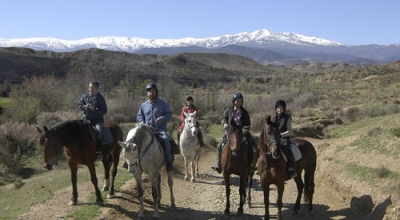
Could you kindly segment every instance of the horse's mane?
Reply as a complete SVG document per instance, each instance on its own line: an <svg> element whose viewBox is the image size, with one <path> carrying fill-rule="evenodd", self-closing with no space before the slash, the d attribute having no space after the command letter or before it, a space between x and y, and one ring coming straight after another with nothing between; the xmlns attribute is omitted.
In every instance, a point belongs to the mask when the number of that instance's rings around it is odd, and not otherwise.
<svg viewBox="0 0 400 220"><path fill-rule="evenodd" d="M154 133L151 127L151 126L144 124L139 124L136 126L136 130L134 140L135 141L137 145L142 146L143 141L144 141L148 134L150 134Z"/></svg>
<svg viewBox="0 0 400 220"><path fill-rule="evenodd" d="M79 122L78 120L66 120L68 121L64 121L57 123L51 127L51 130L55 130L55 131L67 128L80 123Z"/></svg>

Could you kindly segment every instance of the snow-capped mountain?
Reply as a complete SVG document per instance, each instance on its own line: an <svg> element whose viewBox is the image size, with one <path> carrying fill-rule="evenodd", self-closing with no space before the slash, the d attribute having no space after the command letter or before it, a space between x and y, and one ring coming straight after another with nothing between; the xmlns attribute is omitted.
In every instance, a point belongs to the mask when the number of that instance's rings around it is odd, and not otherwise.
<svg viewBox="0 0 400 220"><path fill-rule="evenodd" d="M133 52L145 48L181 47L194 46L209 48L216 48L231 45L245 45L249 42L263 48L263 45L280 44L309 45L334 46L342 46L345 44L315 37L310 37L298 34L286 32L280 33L274 32L264 29L251 32L245 32L233 35L226 35L215 37L198 39L194 38L168 39L150 39L126 37L118 37L114 36L106 37L99 37L87 38L79 40L71 40L71 41L53 38L32 38L10 39L0 39L0 47L24 47L39 50L49 50L57 52L73 51L88 48L96 48L110 50Z"/></svg>
<svg viewBox="0 0 400 220"><path fill-rule="evenodd" d="M231 54L242 55L254 59L259 62L265 64L272 62L275 59L265 58L259 50L265 50L266 53L278 53L282 55L277 57L304 58L309 58L321 61L342 61L358 59L363 59L381 62L391 62L400 59L400 44L386 45L365 45L355 46L316 37L305 36L300 34L285 32L273 32L266 29L263 29L252 32L245 32L232 35L225 35L207 38L156 39L150 39L112 36L87 38L79 40L65 40L53 38L36 38L4 39L0 38L0 47L21 47L30 48L36 50L48 50L56 52L66 52L92 48L96 48L114 51L124 51L134 53L145 53L164 54L168 55L181 52L207 52L211 53L220 52L219 48L235 45L236 47L234 52L226 52ZM258 51L249 51L250 49Z"/></svg>

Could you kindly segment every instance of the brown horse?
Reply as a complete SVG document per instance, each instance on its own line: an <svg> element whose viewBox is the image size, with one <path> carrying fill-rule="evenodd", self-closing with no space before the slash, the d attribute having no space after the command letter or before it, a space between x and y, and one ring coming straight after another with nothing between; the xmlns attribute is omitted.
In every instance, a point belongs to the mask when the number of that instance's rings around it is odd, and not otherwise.
<svg viewBox="0 0 400 220"><path fill-rule="evenodd" d="M103 203L98 185L95 167L95 162L96 144L94 128L88 122L81 120L71 120L58 123L49 129L45 126L41 130L38 126L37 129L40 134L40 142L43 152L43 166L49 170L52 170L53 166L57 165L60 156L64 150L71 173L71 179L73 191L69 205L76 205L78 197L77 186L77 172L79 164L86 165L90 171L91 181L94 186L96 194L96 203ZM112 136L108 144L105 137L103 137L103 158L102 162L105 170L105 184L103 188L104 191L108 190L107 198L114 196L114 182L117 171L121 149L117 141L122 141L123 135L121 128L116 124L110 121L106 121L104 125L104 130L108 129ZM110 169L111 171L111 182L110 179Z"/></svg>
<svg viewBox="0 0 400 220"><path fill-rule="evenodd" d="M224 212L225 216L230 214L230 175L233 174L238 175L240 179L239 193L240 197L239 207L237 211L236 215L240 216L243 212L243 207L246 197L246 188L251 187L252 179L254 172L250 172L250 166L248 162L248 154L247 149L243 143L243 138L242 129L238 126L230 126L227 132L227 136L228 140L223 149L221 156L221 163L222 173L224 178L226 191L226 207ZM249 206L250 204L250 195L249 197Z"/></svg>
<svg viewBox="0 0 400 220"><path fill-rule="evenodd" d="M285 160L280 154L279 145L280 140L274 138L279 136L279 132L276 124L271 121L271 117L267 117L267 122L264 126L260 136L260 156L258 162L258 171L260 175L260 181L264 192L265 214L264 218L269 220L269 188L270 184L275 184L277 187L278 195L276 203L278 210L278 219L282 219L281 213L282 203L282 199L285 181L290 179L290 178L287 172L287 164ZM297 198L293 210L296 214L300 209L300 201L304 188L304 198L308 211L312 210L312 204L314 189L314 175L316 168L316 162L317 158L315 149L311 143L303 139L295 138L290 141L297 146L302 154L302 158L296 162L296 171L298 176L294 178L297 188ZM301 174L303 170L305 171L304 178L304 183L301 178Z"/></svg>

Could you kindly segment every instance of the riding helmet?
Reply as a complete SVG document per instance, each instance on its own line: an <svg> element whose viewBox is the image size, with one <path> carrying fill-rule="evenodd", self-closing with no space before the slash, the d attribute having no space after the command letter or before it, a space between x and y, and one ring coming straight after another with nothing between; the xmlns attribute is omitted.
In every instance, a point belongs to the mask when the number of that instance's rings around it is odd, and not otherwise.
<svg viewBox="0 0 400 220"><path fill-rule="evenodd" d="M275 110L278 106L282 106L283 108L284 113L286 110L286 104L284 100L278 100L275 105Z"/></svg>
<svg viewBox="0 0 400 220"><path fill-rule="evenodd" d="M243 101L243 95L240 93L234 93L232 97L232 102L235 103L233 102L237 99L242 99Z"/></svg>
<svg viewBox="0 0 400 220"><path fill-rule="evenodd" d="M154 89L155 89L157 93L158 91L157 87L155 83L150 83L148 84L147 84L146 88L147 92L148 90L153 88Z"/></svg>
<svg viewBox="0 0 400 220"><path fill-rule="evenodd" d="M188 100L193 101L193 97L192 96L188 96L186 100L186 101L190 101Z"/></svg>

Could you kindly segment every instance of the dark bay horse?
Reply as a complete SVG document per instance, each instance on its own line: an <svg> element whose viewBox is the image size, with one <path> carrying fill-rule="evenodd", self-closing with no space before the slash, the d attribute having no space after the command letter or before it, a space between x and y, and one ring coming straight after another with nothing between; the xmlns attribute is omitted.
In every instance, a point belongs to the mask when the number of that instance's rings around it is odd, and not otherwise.
<svg viewBox="0 0 400 220"><path fill-rule="evenodd" d="M94 186L96 194L96 203L102 203L103 201L98 185L95 167L96 139L95 141L94 130L89 123L82 120L71 120L58 123L49 129L45 126L41 130L38 126L37 129L40 134L40 145L43 151L43 166L49 170L52 170L53 166L57 165L60 155L64 152L66 156L68 165L71 172L71 179L73 191L69 205L76 205L78 197L77 186L77 175L78 165L82 164L87 166L90 172L91 181ZM105 184L102 190L108 190L107 198L114 196L114 182L117 171L121 149L117 141L122 141L123 135L121 128L113 122L109 121L105 121L104 128L109 130L112 136L112 140L109 144L103 141L103 158L102 162L104 167L105 175ZM111 182L110 179L110 169L111 171Z"/></svg>
<svg viewBox="0 0 400 220"><path fill-rule="evenodd" d="M237 211L236 215L240 216L243 212L243 207L246 197L246 190L249 186L251 187L253 172L250 172L250 165L248 161L248 152L247 148L243 143L243 135L241 126L228 126L227 137L228 140L224 147L222 151L221 158L221 163L222 173L224 178L226 191L226 207L224 212L225 216L230 214L230 178L231 174L239 175L240 179L239 192L240 198L239 207ZM249 197L249 206L250 204L250 195Z"/></svg>
<svg viewBox="0 0 400 220"><path fill-rule="evenodd" d="M264 192L265 214L264 218L269 220L269 187L271 183L277 186L278 195L276 203L278 210L278 219L282 219L281 213L282 203L282 198L284 190L284 185L285 181L291 179L287 173L287 164L285 160L281 155L279 148L279 140L275 139L279 134L277 124L273 123L270 116L269 116L260 135L260 156L258 162L258 171L260 175L260 182ZM306 140L298 138L295 138L290 141L297 146L302 154L302 158L296 162L296 171L298 176L294 178L297 188L297 198L293 210L296 214L300 209L300 201L304 188L304 200L307 205L308 212L312 210L312 204L314 189L314 175L316 168L317 155L314 146ZM304 176L304 183L301 177L301 174L303 170L305 171Z"/></svg>

